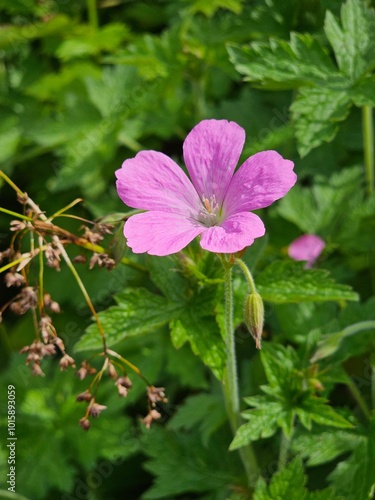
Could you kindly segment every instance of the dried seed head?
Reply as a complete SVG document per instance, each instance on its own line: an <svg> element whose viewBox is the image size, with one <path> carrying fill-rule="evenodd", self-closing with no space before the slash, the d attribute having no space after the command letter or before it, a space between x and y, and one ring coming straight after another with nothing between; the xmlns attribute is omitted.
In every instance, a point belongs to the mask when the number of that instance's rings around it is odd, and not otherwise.
<svg viewBox="0 0 375 500"><path fill-rule="evenodd" d="M79 424L82 428L83 430L88 431L91 425L89 420L85 417L84 417L79 420Z"/></svg>
<svg viewBox="0 0 375 500"><path fill-rule="evenodd" d="M264 317L264 307L262 299L258 292L248 294L245 300L244 312L244 316L245 322L248 328L256 343L256 348L261 350L261 339L263 331Z"/></svg>
<svg viewBox="0 0 375 500"><path fill-rule="evenodd" d="M32 371L33 375L38 376L45 376L45 375L41 368L40 363L36 362L32 365Z"/></svg>
<svg viewBox="0 0 375 500"><path fill-rule="evenodd" d="M65 353L65 347L64 343L61 338L57 337L56 336L53 340L53 342L62 353Z"/></svg>
<svg viewBox="0 0 375 500"><path fill-rule="evenodd" d="M89 412L92 417L97 418L101 412L102 411L107 409L107 406L98 404L99 403L94 403L91 407Z"/></svg>
<svg viewBox="0 0 375 500"><path fill-rule="evenodd" d="M26 228L26 224L24 221L18 220L14 220L10 222L10 230L13 231L20 231Z"/></svg>
<svg viewBox="0 0 375 500"><path fill-rule="evenodd" d="M10 309L16 314L22 315L32 308L35 308L37 304L37 296L33 287L28 286L21 289L21 291L10 305Z"/></svg>
<svg viewBox="0 0 375 500"><path fill-rule="evenodd" d="M142 421L145 425L147 429L149 429L152 423L152 422L157 420L162 416L157 410L153 409L151 409L145 418L142 419Z"/></svg>
<svg viewBox="0 0 375 500"><path fill-rule="evenodd" d="M0 263L5 259L10 259L12 256L14 252L13 249L9 248L1 252L0 253Z"/></svg>
<svg viewBox="0 0 375 500"><path fill-rule="evenodd" d="M57 270L58 271L60 271L60 252L58 249L54 248L52 244L47 244L45 252L45 254L48 266Z"/></svg>
<svg viewBox="0 0 375 500"><path fill-rule="evenodd" d="M92 398L92 396L90 392L86 391L81 393L76 397L76 401L79 402L85 401L86 402L90 401Z"/></svg>
<svg viewBox="0 0 375 500"><path fill-rule="evenodd" d="M108 375L112 378L116 380L118 377L117 371L116 370L112 363L110 362L108 366Z"/></svg>
<svg viewBox="0 0 375 500"><path fill-rule="evenodd" d="M25 284L25 280L22 274L15 272L9 272L4 275L5 282L7 287L16 286L20 286L24 284Z"/></svg>
<svg viewBox="0 0 375 500"><path fill-rule="evenodd" d="M116 264L114 260L107 255L109 254L103 253L99 254L95 252L90 260L89 268L92 269L96 263L97 263L100 268L106 267L108 270L112 270L115 266Z"/></svg>
<svg viewBox="0 0 375 500"><path fill-rule="evenodd" d="M99 233L93 230L86 226L84 226L84 233L83 237L93 244L97 244L101 242L103 240L103 236Z"/></svg>
<svg viewBox="0 0 375 500"><path fill-rule="evenodd" d="M78 255L76 256L71 260L75 263L86 263L87 260L85 256L83 255Z"/></svg>
<svg viewBox="0 0 375 500"><path fill-rule="evenodd" d="M47 315L43 315L40 320L39 322L39 326L42 336L44 342L47 344L51 337L52 338L56 336L56 331L54 327L53 326L51 318Z"/></svg>
<svg viewBox="0 0 375 500"><path fill-rule="evenodd" d="M153 406L155 406L156 402L166 402L168 401L166 397L165 396L164 390L166 390L162 387L147 386L147 394L150 401Z"/></svg>
<svg viewBox="0 0 375 500"><path fill-rule="evenodd" d="M110 224L102 223L96 223L95 226L95 231L103 235L112 234L113 232L114 226Z"/></svg>
<svg viewBox="0 0 375 500"><path fill-rule="evenodd" d="M67 354L64 354L60 361L60 368L61 370L65 370L70 366L72 366L74 369L76 365L73 358Z"/></svg>
<svg viewBox="0 0 375 500"><path fill-rule="evenodd" d="M44 296L44 302L45 306L55 313L60 313L61 311L60 306L57 302L53 301L50 294L49 293L45 293Z"/></svg>
<svg viewBox="0 0 375 500"><path fill-rule="evenodd" d="M96 373L97 370L89 365L89 363L85 361L83 361L80 368L76 373L80 379L81 380L83 380L86 376L87 374L91 374L89 375Z"/></svg>
<svg viewBox="0 0 375 500"><path fill-rule="evenodd" d="M28 200L28 196L27 193L22 193L22 194L17 192L17 200L22 204L26 204Z"/></svg>
<svg viewBox="0 0 375 500"><path fill-rule="evenodd" d="M126 376L122 376L124 377L120 377L116 380L115 385L117 385L117 388L120 396L125 397L128 395L128 390L132 387L132 383L130 379Z"/></svg>
<svg viewBox="0 0 375 500"><path fill-rule="evenodd" d="M41 349L41 354L42 352L43 357L46 356L52 355L56 354L56 349L54 345L52 344L46 344L48 345L43 345Z"/></svg>

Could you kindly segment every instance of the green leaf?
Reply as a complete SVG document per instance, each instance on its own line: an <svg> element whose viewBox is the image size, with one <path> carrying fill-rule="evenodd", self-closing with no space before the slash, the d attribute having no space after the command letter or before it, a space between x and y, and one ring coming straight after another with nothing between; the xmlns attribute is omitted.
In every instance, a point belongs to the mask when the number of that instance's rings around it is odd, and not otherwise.
<svg viewBox="0 0 375 500"><path fill-rule="evenodd" d="M3 117L2 121L0 125L0 162L4 162L13 156L16 152L22 136L21 129L20 131L18 120L15 116L10 116L8 117Z"/></svg>
<svg viewBox="0 0 375 500"><path fill-rule="evenodd" d="M353 450L357 446L359 441L362 437L352 432L332 429L328 431L323 431L315 429L315 432L310 432L306 434L302 434L294 438L291 446L293 451L299 453L302 458L307 458L307 466L315 466L331 462L341 455Z"/></svg>
<svg viewBox="0 0 375 500"><path fill-rule="evenodd" d="M356 323L345 328L339 332L326 335L323 338L318 344L318 348L311 359L312 363L333 355L340 349L342 341L349 336L356 335L362 332L366 332L366 345L371 342L375 343L375 321L364 321L362 322ZM371 333L368 333L369 329Z"/></svg>
<svg viewBox="0 0 375 500"><path fill-rule="evenodd" d="M366 500L372 498L375 490L374 460L375 454L375 421L373 417L370 422L367 436L357 440L357 445L349 459L339 463L336 468L329 476L329 480L336 490L338 494L340 494L347 500Z"/></svg>
<svg viewBox="0 0 375 500"><path fill-rule="evenodd" d="M330 11L327 11L324 25L325 32L334 50L336 59L340 70L354 81L375 67L375 41L374 37L375 27L375 14L374 9L367 8L365 0L348 0L341 6L341 26Z"/></svg>
<svg viewBox="0 0 375 500"><path fill-rule="evenodd" d="M277 500L283 498L288 498L288 500L300 500L304 498L306 493L304 485L305 483L305 477L303 472L302 463L300 459L297 458L281 471L276 473L272 478L271 482L268 487L261 483L256 488L254 496L254 500L270 500L272 499Z"/></svg>
<svg viewBox="0 0 375 500"><path fill-rule="evenodd" d="M240 426L236 432L235 436L230 446L230 450L234 450L243 447L256 440L271 437L279 429L278 422L281 413L284 413L284 409L280 403L269 401L267 401L266 408L248 411L243 413L243 416L249 420L248 422ZM252 398L247 398L248 402Z"/></svg>
<svg viewBox="0 0 375 500"><path fill-rule="evenodd" d="M128 337L149 333L154 331L162 326L167 324L181 312L179 305L168 301L165 297L153 294L146 289L140 288L128 288L114 297L119 305L110 307L99 314L99 318L105 332L107 345L113 346ZM86 332L77 343L75 347L76 351L81 351L91 349L102 349L102 342L97 325L94 323L87 328Z"/></svg>
<svg viewBox="0 0 375 500"><path fill-rule="evenodd" d="M319 146L324 142L331 142L336 135L339 129L339 123L347 117L351 107L351 100L344 81L340 85L345 87L343 89L337 90L333 89L328 86L322 87L305 87L301 88L297 98L291 106L292 116L295 123L296 136L298 140L298 150L302 157L307 155L311 150Z"/></svg>
<svg viewBox="0 0 375 500"><path fill-rule="evenodd" d="M147 256L147 267L149 271L151 280L168 299L185 304L189 294L189 283L182 274L182 270L177 258L173 256L162 257Z"/></svg>
<svg viewBox="0 0 375 500"><path fill-rule="evenodd" d="M189 11L194 14L195 13L200 12L204 14L208 17L212 17L218 9L223 8L231 11L237 14L241 14L243 1L244 0L194 0L189 8Z"/></svg>
<svg viewBox="0 0 375 500"><path fill-rule="evenodd" d="M237 484L237 479L232 465L233 455L226 452L227 444L220 435L216 435L216 447L206 447L202 445L199 434L193 433L178 433L158 427L154 427L143 436L143 450L149 458L144 465L145 469L155 476L152 487L143 494L144 499L174 498L183 493L200 493L212 491L226 491L228 485Z"/></svg>
<svg viewBox="0 0 375 500"><path fill-rule="evenodd" d="M359 107L366 106L364 105L375 107L375 75L372 74L362 79L355 85L350 89L350 96L356 106Z"/></svg>
<svg viewBox="0 0 375 500"><path fill-rule="evenodd" d="M254 495L254 500L279 500L283 499L294 500L333 500L335 497L331 488L310 493L305 487L306 479L300 457L296 458L280 471L274 474L269 485L262 479L258 480Z"/></svg>
<svg viewBox="0 0 375 500"><path fill-rule="evenodd" d="M245 76L245 80L252 82L257 87L270 90L297 88L302 85L313 84L324 86L329 78L337 76L336 68L331 61L327 52L310 34L291 33L290 42L275 38L271 38L270 43L254 42L249 46L241 46L233 44L227 45L230 59L237 71Z"/></svg>
<svg viewBox="0 0 375 500"><path fill-rule="evenodd" d="M132 105L132 91L142 83L139 77L138 77L134 68L123 66L116 66L104 68L100 79L87 76L85 82L90 100L100 112L103 118L105 118L117 116Z"/></svg>
<svg viewBox="0 0 375 500"><path fill-rule="evenodd" d="M199 427L199 432L202 438L202 442L204 446L208 446L209 440L212 434L226 422L226 414L222 399L216 395L203 393L188 397L178 411L168 423L168 428L176 430L189 430L195 427Z"/></svg>
<svg viewBox="0 0 375 500"><path fill-rule="evenodd" d="M358 300L358 295L352 291L351 286L336 283L330 275L328 271L315 269L304 269L304 262L276 261L271 264L261 273L257 277L257 287L259 292L264 300L269 302L280 303L312 301L318 302L320 301L341 300Z"/></svg>
<svg viewBox="0 0 375 500"><path fill-rule="evenodd" d="M358 209L362 196L357 188L363 176L362 168L356 167L350 167L342 170L331 175L328 180L326 176L317 176L312 187L306 187L295 186L278 204L277 210L280 215L297 226L302 232L320 234L323 238L328 237L334 241L336 237L340 235L348 219L348 208L350 208L349 213ZM353 226L353 220L349 224Z"/></svg>
<svg viewBox="0 0 375 500"><path fill-rule="evenodd" d="M224 369L226 365L226 353L224 341L221 336L217 325L213 317L196 315L193 308L191 311L185 311L179 318L179 322L174 324L174 328L172 332L172 338L175 346L181 345L182 339L188 340L194 353L199 356L206 365L210 367L216 377L220 380L222 380Z"/></svg>
<svg viewBox="0 0 375 500"><path fill-rule="evenodd" d="M125 39L129 36L129 31L124 23L110 23L96 31L97 30L92 30L90 26L80 27L80 31L77 35L66 40L59 46L56 52L57 56L64 61L69 61L76 58L80 58L98 54L102 51L110 51L116 49L121 43Z"/></svg>
<svg viewBox="0 0 375 500"><path fill-rule="evenodd" d="M322 398L317 398L311 397L305 400L302 407L296 409L296 413L306 428L310 429L309 421L313 421L320 425L334 427L344 429L353 427L353 425L335 411L332 407L328 405L326 400Z"/></svg>

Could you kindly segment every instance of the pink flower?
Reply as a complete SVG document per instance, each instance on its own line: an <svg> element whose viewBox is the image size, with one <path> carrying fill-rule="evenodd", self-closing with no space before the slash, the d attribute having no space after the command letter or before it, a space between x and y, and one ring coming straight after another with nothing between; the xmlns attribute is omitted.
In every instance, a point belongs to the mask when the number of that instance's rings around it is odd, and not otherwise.
<svg viewBox="0 0 375 500"><path fill-rule="evenodd" d="M326 245L324 241L319 237L313 234L306 234L299 237L292 242L289 246L288 251L288 255L293 259L299 261L306 261L306 267L311 267L322 252Z"/></svg>
<svg viewBox="0 0 375 500"><path fill-rule="evenodd" d="M245 140L245 131L234 122L213 119L203 121L193 128L183 143L183 155L191 181L179 166L170 158L162 153L154 151L143 151L123 163L122 168L116 171L118 193L123 202L130 207L147 211L130 217L123 228L128 245L136 253L146 252L152 255L164 256L178 252L199 235L201 248L218 253L234 253L252 244L254 239L264 235L265 229L261 219L249 211L266 207L285 195L297 181L292 162L284 159L275 151L260 152L247 159L234 174Z"/></svg>

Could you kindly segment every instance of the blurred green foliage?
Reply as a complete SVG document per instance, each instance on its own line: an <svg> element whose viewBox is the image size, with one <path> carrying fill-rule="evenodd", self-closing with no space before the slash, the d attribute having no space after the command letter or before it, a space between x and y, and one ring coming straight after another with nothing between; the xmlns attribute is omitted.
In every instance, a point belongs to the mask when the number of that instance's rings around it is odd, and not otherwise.
<svg viewBox="0 0 375 500"><path fill-rule="evenodd" d="M299 182L284 199L261 213L268 235L248 249L243 258L252 270L266 306L264 351L259 355L243 323L243 303L247 288L237 269L234 276L236 342L245 422L232 441L219 381L226 363L223 336L222 277L215 255L204 255L193 243L184 255L167 257L132 256L123 241L120 226L112 252L117 263L124 254L138 265L138 269L119 263L114 271L77 266L107 333L109 345L137 366L152 384L166 387L169 403L161 406L162 418L147 431L139 421L147 412L144 383L129 371L134 384L127 398L119 398L112 380L104 377L99 390L99 401L109 407L85 434L77 423L85 411L74 398L88 386L69 372L60 372L57 358L44 363L45 378L32 376L18 350L33 339L33 321L29 314L16 319L6 311L0 328L2 353L0 424L6 436L6 386L16 386L17 430L17 493L29 499L172 499L242 500L249 497L245 476L235 449L252 441L262 472L253 499L330 499L365 500L373 497L375 481L374 387L375 199L364 156L374 138L366 134L363 109L375 106L374 2L327 0L89 0L2 0L0 7L0 168L49 215L81 196L85 201L70 212L88 219L125 211L115 192L114 172L124 160L147 148L165 152L181 163L182 142L188 131L203 118L223 118L237 121L248 133L243 157L265 149L274 149L295 162ZM47 270L44 287L60 304L64 314L53 316L54 324L77 363L102 346L98 330L70 272L62 265L61 272ZM328 243L316 270L288 260L285 249L294 238L309 231L318 234ZM0 180L1 206L19 212L14 192ZM0 251L9 246L9 216L0 214ZM0 450L1 478L8 472L6 441ZM80 222L63 218L62 227L78 234ZM13 295L1 282L0 305L5 304Z"/></svg>

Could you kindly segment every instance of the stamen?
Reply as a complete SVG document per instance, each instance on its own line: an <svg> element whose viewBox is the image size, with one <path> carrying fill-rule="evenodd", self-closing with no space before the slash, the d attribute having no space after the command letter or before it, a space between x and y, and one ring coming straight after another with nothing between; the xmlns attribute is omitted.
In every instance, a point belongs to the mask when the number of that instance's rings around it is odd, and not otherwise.
<svg viewBox="0 0 375 500"><path fill-rule="evenodd" d="M209 227L216 225L219 221L219 214L220 208L216 200L215 194L209 198L211 199L206 198L203 194L202 199L203 205L201 211L200 209L198 220L205 225Z"/></svg>

